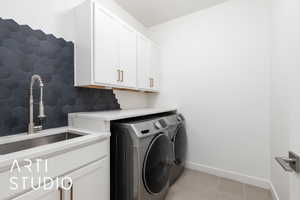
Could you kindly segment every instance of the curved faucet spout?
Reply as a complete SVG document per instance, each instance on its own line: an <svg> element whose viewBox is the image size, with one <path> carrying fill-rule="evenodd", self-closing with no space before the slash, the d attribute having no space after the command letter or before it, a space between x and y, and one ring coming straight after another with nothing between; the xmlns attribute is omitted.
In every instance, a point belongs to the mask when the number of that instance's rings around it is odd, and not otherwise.
<svg viewBox="0 0 300 200"><path fill-rule="evenodd" d="M32 76L31 81L30 89L32 90L34 85L35 81L39 81L39 86L42 87L44 86L43 82L40 76L40 75L35 74L35 75Z"/></svg>
<svg viewBox="0 0 300 200"><path fill-rule="evenodd" d="M39 82L40 92L39 111L38 119L39 118L41 119L46 117L45 113L44 113L43 94L43 89L44 85L42 79L39 75L36 74L32 76L30 86L30 91L29 110L29 117L28 134L36 133L34 132L42 130L42 126L36 126L34 125L33 110L34 101L33 96L33 87L35 82L37 81Z"/></svg>

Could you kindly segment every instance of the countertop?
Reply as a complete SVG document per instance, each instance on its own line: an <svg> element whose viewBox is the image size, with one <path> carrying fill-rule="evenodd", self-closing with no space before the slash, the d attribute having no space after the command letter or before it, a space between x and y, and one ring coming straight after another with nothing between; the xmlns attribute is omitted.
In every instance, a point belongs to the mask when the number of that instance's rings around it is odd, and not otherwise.
<svg viewBox="0 0 300 200"><path fill-rule="evenodd" d="M70 150L79 148L83 145L87 145L96 141L104 140L110 137L110 132L91 132L73 129L66 127L57 128L45 130L40 132L36 134L27 135L26 133L9 136L1 137L0 144L10 143L13 142L25 140L47 136L65 132L69 132L78 133L84 136L64 141L54 143L35 147L20 151L3 155L0 155L0 172L9 170L8 166L11 166L12 162L15 160L33 159L43 157L50 157L54 154L60 154Z"/></svg>
<svg viewBox="0 0 300 200"><path fill-rule="evenodd" d="M73 132L82 133L83 137L76 138L51 144L45 145L40 146L16 152L3 155L0 155L0 172L3 171L8 170L7 166L10 166L13 160L34 159L34 158L51 156L53 154L59 154L68 150L76 148L80 148L80 146L85 145L100 140L104 140L110 137L110 131L101 131L98 124L95 129L96 131L90 131L89 129L85 129L69 127L65 127L45 130L40 132L37 134L27 135L26 133L10 136L1 137L0 144L2 144L25 140L45 136L56 134L64 132ZM151 108L137 109L123 110L109 111L95 112L91 112L73 113L68 115L73 116L80 116L80 118L95 119L108 122L114 120L143 116L162 113L169 112L175 112L177 109L173 107L169 108Z"/></svg>
<svg viewBox="0 0 300 200"><path fill-rule="evenodd" d="M82 118L96 118L100 120L107 121L111 121L116 120L129 118L143 116L162 113L168 112L172 112L177 111L177 109L173 107L165 107L163 108L149 108L137 109L119 110L109 111L93 112L89 112L73 113L69 114L69 117L74 116L79 116Z"/></svg>

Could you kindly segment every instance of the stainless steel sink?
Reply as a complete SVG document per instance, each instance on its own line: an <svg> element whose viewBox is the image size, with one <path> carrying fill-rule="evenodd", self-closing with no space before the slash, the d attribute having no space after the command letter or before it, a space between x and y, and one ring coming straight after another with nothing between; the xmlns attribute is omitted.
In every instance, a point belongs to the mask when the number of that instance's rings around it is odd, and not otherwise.
<svg viewBox="0 0 300 200"><path fill-rule="evenodd" d="M0 147L0 155L2 155L16 152L32 148L40 146L58 142L67 140L83 136L83 135L67 132L63 132L65 133L60 133L58 134L41 137L14 142L10 143L1 144Z"/></svg>

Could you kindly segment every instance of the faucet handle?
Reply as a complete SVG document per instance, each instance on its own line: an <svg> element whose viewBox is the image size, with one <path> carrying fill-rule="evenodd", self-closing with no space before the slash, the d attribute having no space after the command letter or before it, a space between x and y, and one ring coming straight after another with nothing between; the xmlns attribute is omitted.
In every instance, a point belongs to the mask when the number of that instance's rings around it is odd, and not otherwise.
<svg viewBox="0 0 300 200"><path fill-rule="evenodd" d="M41 119L46 118L45 112L44 109L43 101L40 101L39 106L39 113L38 118Z"/></svg>
<svg viewBox="0 0 300 200"><path fill-rule="evenodd" d="M41 126L35 126L34 128L34 132L37 132L42 130L44 128Z"/></svg>
<svg viewBox="0 0 300 200"><path fill-rule="evenodd" d="M40 115L42 114L38 115L38 120L40 125L44 124L46 120L46 115Z"/></svg>
<svg viewBox="0 0 300 200"><path fill-rule="evenodd" d="M46 115L42 113L43 114L39 114L38 117L41 121L42 120L47 117Z"/></svg>

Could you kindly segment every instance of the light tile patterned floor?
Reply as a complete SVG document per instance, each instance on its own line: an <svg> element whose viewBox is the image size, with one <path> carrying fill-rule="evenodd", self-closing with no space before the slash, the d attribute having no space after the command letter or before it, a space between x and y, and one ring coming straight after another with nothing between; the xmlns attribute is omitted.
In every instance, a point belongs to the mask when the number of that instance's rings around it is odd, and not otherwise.
<svg viewBox="0 0 300 200"><path fill-rule="evenodd" d="M190 170L186 170L183 174L181 178L172 186L166 200L272 200L270 192L271 191L244 184L234 181L203 173Z"/></svg>

